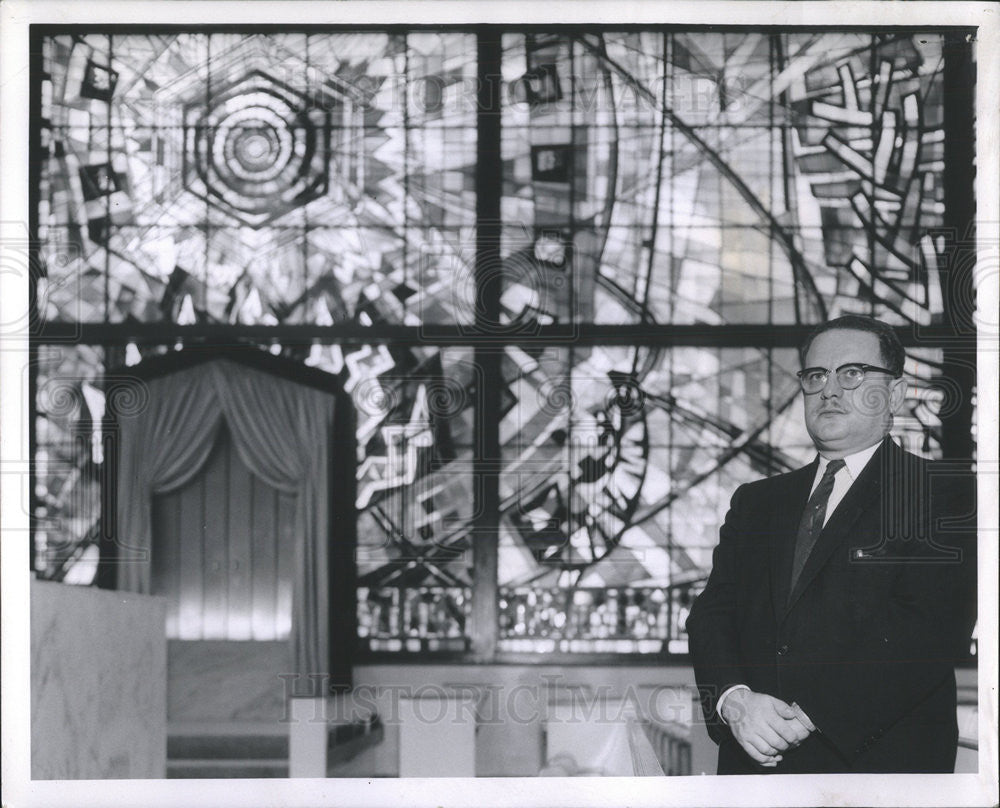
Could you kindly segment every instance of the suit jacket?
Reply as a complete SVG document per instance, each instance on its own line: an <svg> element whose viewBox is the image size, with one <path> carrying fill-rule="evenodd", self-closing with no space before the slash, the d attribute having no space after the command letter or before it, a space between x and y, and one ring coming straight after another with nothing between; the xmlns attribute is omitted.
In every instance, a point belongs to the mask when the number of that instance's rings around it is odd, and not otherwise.
<svg viewBox="0 0 1000 808"><path fill-rule="evenodd" d="M967 655L975 613L975 500L972 474L942 463L931 463L906 452L886 439L827 520L793 592L789 591L793 551L798 525L815 476L817 462L789 473L741 486L734 495L713 556L713 570L687 621L690 649L710 736L720 745L718 773L901 772L953 771L957 747L955 663ZM761 767L742 750L716 712L717 697L734 683L799 704L818 729L797 748L786 751L777 768Z"/></svg>

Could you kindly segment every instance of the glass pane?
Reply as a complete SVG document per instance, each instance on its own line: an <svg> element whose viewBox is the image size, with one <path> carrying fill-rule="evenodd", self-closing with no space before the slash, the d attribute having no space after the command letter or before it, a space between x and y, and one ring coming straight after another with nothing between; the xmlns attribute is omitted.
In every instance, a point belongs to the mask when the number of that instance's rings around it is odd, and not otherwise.
<svg viewBox="0 0 1000 808"><path fill-rule="evenodd" d="M105 406L104 350L90 346L53 346L40 348L36 395L35 456L34 564L39 577L69 583L90 584L96 572L96 554L101 525L101 481L103 476L105 443L102 428Z"/></svg>
<svg viewBox="0 0 1000 808"><path fill-rule="evenodd" d="M373 651L463 651L467 649L472 580L470 539L473 513L472 440L472 391L480 379L467 349L385 350L368 348L344 355L348 387L356 405L358 425L358 618L361 641Z"/></svg>
<svg viewBox="0 0 1000 808"><path fill-rule="evenodd" d="M896 323L928 324L942 319L938 253L926 230L942 225L941 35L779 34L610 32L601 34L506 34L503 39L505 92L503 118L505 258L509 286L531 288L504 312L512 320L562 321L570 316L602 323L809 323L861 309ZM553 266L568 291L553 294Z"/></svg>
<svg viewBox="0 0 1000 808"><path fill-rule="evenodd" d="M65 321L176 320L177 287L189 285L188 320L211 323L309 322L310 312L322 302L334 318L366 323L472 322L471 307L444 306L426 296L406 306L388 300L373 319L358 304L359 284L369 282L368 303L387 289L419 288L418 270L439 271L440 243L474 244L476 123L475 38L465 34L215 34L53 36L43 40L41 195L38 209L43 243L62 237L81 258L75 278L94 276L80 306L56 302L47 315ZM456 249L449 271L470 274L471 252ZM322 253L334 228L356 234L335 244L336 259ZM66 267L51 266L43 253L44 266L54 276ZM354 301L340 310L329 298Z"/></svg>

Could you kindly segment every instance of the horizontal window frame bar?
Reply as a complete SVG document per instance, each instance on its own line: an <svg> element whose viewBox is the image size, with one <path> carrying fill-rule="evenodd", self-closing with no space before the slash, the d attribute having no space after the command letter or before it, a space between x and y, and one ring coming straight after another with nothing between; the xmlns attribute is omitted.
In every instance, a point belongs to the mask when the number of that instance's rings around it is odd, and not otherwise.
<svg viewBox="0 0 1000 808"><path fill-rule="evenodd" d="M327 326L312 324L260 325L203 324L182 326L162 323L69 323L47 322L31 330L30 338L33 345L84 344L115 344L164 345L182 341L186 345L238 346L248 343L306 346L314 344L390 344L414 346L464 347L546 346L629 345L663 347L718 347L799 348L816 325L774 324L735 325L641 324L616 325L594 324L506 328L480 328L474 325L363 325L350 323ZM904 347L948 347L975 349L978 333L959 333L947 326L912 326L894 327Z"/></svg>

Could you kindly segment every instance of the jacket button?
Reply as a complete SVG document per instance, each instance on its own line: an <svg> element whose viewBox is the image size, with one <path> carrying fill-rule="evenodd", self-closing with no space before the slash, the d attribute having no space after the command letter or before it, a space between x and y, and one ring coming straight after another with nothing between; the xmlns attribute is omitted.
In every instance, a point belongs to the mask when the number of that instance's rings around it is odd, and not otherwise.
<svg viewBox="0 0 1000 808"><path fill-rule="evenodd" d="M777 650L777 654L783 656L788 653L789 649L787 645L781 645Z"/></svg>

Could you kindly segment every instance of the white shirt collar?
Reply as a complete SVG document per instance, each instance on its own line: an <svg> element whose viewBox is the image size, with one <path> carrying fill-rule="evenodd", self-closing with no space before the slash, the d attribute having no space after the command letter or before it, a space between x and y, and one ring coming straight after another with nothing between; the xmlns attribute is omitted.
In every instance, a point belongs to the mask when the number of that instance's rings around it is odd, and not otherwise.
<svg viewBox="0 0 1000 808"><path fill-rule="evenodd" d="M881 439L880 441L867 448L852 454L843 457L848 474L852 481L856 479L875 453L882 443ZM819 465L817 472L817 478L821 477L830 461L821 454L818 455Z"/></svg>

